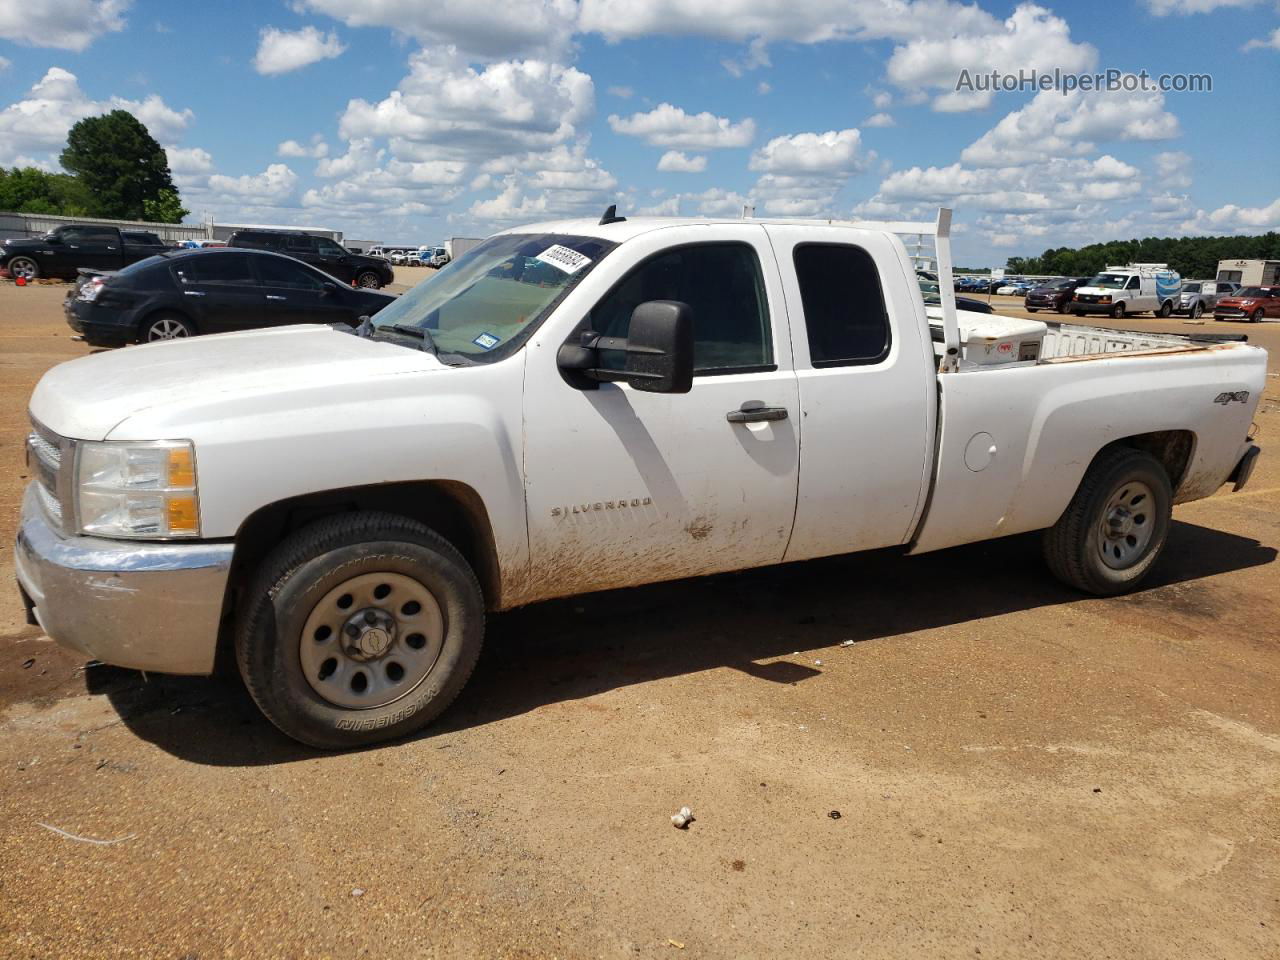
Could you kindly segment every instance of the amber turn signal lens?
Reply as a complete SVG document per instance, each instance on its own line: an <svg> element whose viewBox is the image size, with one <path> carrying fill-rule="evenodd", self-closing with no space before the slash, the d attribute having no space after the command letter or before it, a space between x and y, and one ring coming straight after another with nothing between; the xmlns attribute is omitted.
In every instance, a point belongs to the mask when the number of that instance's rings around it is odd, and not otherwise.
<svg viewBox="0 0 1280 960"><path fill-rule="evenodd" d="M168 530L170 534L198 533L199 521L197 502L195 496L170 496L167 501L167 512Z"/></svg>
<svg viewBox="0 0 1280 960"><path fill-rule="evenodd" d="M168 487L173 488L195 488L195 467L193 457L193 451L188 447L176 447L169 450L168 475Z"/></svg>

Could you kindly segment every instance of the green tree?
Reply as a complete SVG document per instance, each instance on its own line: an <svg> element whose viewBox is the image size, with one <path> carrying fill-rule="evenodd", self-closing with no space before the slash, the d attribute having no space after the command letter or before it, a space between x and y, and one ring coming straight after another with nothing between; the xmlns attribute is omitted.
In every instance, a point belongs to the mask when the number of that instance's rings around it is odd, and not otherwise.
<svg viewBox="0 0 1280 960"><path fill-rule="evenodd" d="M157 198L144 200L144 206L145 220L162 223L179 223L190 212L182 206L180 197L176 189L164 189Z"/></svg>
<svg viewBox="0 0 1280 960"><path fill-rule="evenodd" d="M15 168L8 170L0 169L0 210L73 216L88 216L91 204L90 193L78 179L66 174L50 173L33 167Z"/></svg>
<svg viewBox="0 0 1280 960"><path fill-rule="evenodd" d="M76 123L69 131L67 146L60 158L63 167L78 178L89 191L92 205L89 213L94 216L117 219L144 219L147 202L162 203L166 191L176 194L165 152L140 121L126 111L116 110L102 116L87 118Z"/></svg>

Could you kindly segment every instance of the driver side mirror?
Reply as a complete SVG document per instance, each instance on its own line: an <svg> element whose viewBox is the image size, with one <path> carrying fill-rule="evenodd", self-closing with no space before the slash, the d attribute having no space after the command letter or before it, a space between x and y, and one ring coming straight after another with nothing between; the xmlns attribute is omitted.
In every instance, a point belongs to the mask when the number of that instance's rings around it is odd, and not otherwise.
<svg viewBox="0 0 1280 960"><path fill-rule="evenodd" d="M688 304L676 301L656 300L640 304L633 310L627 338L605 337L593 331L582 332L579 344L569 342L561 346L557 356L558 365L568 382L579 389L595 389L599 382L626 382L635 390L659 393L686 393L691 391L694 361L693 313ZM624 368L620 370L601 368L599 354L603 350L622 351L626 358Z"/></svg>

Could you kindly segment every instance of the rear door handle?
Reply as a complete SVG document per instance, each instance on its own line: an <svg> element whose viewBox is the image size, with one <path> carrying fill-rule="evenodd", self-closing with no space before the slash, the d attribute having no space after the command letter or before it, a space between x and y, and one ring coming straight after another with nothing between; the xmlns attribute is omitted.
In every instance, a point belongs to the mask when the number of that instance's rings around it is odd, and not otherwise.
<svg viewBox="0 0 1280 960"><path fill-rule="evenodd" d="M285 301L287 298L283 296L273 295L268 294L264 296L267 300L280 301Z"/></svg>
<svg viewBox="0 0 1280 960"><path fill-rule="evenodd" d="M784 420L788 418L788 410L784 407L769 407L749 407L731 411L726 414L726 420L731 423L748 423Z"/></svg>
<svg viewBox="0 0 1280 960"><path fill-rule="evenodd" d="M207 295L203 292L195 291L184 291L184 296L203 297Z"/></svg>

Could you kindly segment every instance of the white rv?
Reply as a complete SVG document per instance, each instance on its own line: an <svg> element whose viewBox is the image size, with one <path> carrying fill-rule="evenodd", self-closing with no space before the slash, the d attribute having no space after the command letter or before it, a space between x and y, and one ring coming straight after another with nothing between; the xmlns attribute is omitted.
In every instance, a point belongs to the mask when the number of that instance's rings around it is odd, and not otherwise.
<svg viewBox="0 0 1280 960"><path fill-rule="evenodd" d="M1146 312L1168 317L1177 308L1181 289L1180 275L1165 264L1150 263L1109 266L1091 279L1087 285L1077 288L1069 305L1069 311L1073 314L1105 313L1120 319L1127 314Z"/></svg>

